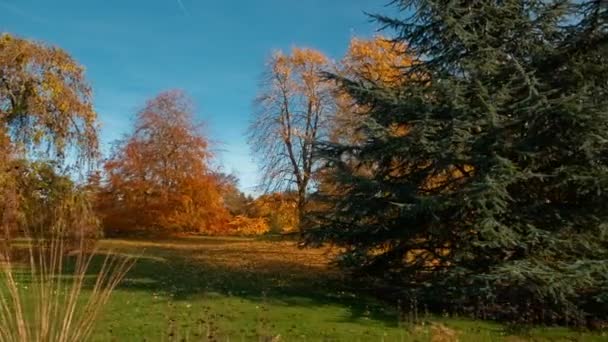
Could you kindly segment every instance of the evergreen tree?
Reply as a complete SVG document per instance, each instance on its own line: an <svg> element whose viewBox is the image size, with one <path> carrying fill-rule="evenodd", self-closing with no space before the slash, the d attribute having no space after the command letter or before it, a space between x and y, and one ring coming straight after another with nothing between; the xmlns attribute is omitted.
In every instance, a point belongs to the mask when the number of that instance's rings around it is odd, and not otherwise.
<svg viewBox="0 0 608 342"><path fill-rule="evenodd" d="M330 209L316 218L307 234L307 243L332 242L345 248L341 264L421 291L429 305L476 307L495 317L517 317L529 320L582 321L608 317L608 281L608 11L603 1L535 0L488 0L482 1L398 0L399 18L374 16L383 26L396 30L395 42L408 44L408 52L420 57L402 73L408 81L394 89L371 81L355 81L334 76L361 107L370 108L369 119L359 128L366 138L361 144L324 143L319 151L339 192L317 194Z"/></svg>

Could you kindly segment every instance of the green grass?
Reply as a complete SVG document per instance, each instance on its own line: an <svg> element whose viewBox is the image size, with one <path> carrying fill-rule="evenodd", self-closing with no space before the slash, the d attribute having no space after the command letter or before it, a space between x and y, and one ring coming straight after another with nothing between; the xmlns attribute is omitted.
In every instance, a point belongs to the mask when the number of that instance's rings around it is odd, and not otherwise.
<svg viewBox="0 0 608 342"><path fill-rule="evenodd" d="M560 328L544 328L532 329L518 336L504 326L494 323L452 318L427 317L421 312L419 319L426 324L413 325L399 322L397 312L386 305L346 289L338 272L327 265L331 250L299 250L293 242L232 238L186 238L166 241L102 240L102 247L126 254L143 254L125 280L114 293L96 325L93 337L94 341L271 341L273 337L280 336L281 341L451 341L449 334L456 333L459 341L523 341L528 340L601 341L608 340L608 335L586 333Z"/></svg>

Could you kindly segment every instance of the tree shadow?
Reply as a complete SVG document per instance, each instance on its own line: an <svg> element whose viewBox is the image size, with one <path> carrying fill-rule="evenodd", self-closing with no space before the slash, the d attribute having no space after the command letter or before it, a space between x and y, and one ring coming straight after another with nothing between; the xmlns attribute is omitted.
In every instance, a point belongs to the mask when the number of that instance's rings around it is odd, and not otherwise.
<svg viewBox="0 0 608 342"><path fill-rule="evenodd" d="M364 318L379 321L388 326L397 326L397 312L369 295L348 287L342 275L334 269L327 266L327 257L318 251L312 252L299 250L291 243L266 242L261 246L254 240L232 239L188 239L190 238L139 242L135 241L111 244L116 248L112 253L118 255L124 254L129 256L142 254L118 288L122 291L143 291L168 295L175 300L190 300L194 298L216 295L240 298L252 301L268 301L276 305L295 306L313 308L328 305L337 305L348 309L350 315L344 318L346 322L355 322ZM87 274L92 277L86 286L92 286L94 276L99 271L105 257L104 253L95 255ZM71 272L66 267L66 275ZM145 248L143 255L140 248Z"/></svg>

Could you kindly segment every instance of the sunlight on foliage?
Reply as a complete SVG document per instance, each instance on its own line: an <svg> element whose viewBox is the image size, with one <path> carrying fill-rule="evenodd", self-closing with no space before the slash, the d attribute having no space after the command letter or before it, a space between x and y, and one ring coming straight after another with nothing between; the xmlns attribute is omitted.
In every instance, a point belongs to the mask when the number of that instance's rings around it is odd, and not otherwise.
<svg viewBox="0 0 608 342"><path fill-rule="evenodd" d="M8 133L16 148L23 149L37 148L35 151L51 158L66 156L66 149L72 149L82 157L89 160L97 156L98 141L97 136L97 115L93 109L91 88L84 78L84 68L76 63L66 52L58 48L19 38L3 33L0 37L0 110L0 128Z"/></svg>
<svg viewBox="0 0 608 342"><path fill-rule="evenodd" d="M122 234L135 231L149 231L160 234L171 234L189 232L217 233L225 229L228 218L228 211L223 206L219 185L209 166L211 156L208 140L202 135L199 124L193 122L193 109L189 99L180 91L168 91L160 94L148 102L144 108L138 113L133 131L115 147L112 157L105 163L106 181L99 194L99 210L103 218L106 231L112 234Z"/></svg>

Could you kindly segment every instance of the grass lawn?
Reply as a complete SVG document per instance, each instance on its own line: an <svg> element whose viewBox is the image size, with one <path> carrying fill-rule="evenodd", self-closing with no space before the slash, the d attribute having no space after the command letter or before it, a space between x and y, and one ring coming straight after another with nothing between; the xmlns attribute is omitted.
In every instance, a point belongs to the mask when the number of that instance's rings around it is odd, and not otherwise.
<svg viewBox="0 0 608 342"><path fill-rule="evenodd" d="M415 326L399 322L397 313L387 306L346 289L337 272L328 265L331 250L303 250L286 241L266 241L242 238L200 238L196 237L163 241L105 240L101 242L102 248L125 254L143 254L125 280L114 293L96 325L93 337L95 341L371 341L453 341L544 341L607 341L608 335L583 333L562 328L538 328L517 335L505 327L494 323L452 318L421 317L427 323Z"/></svg>

